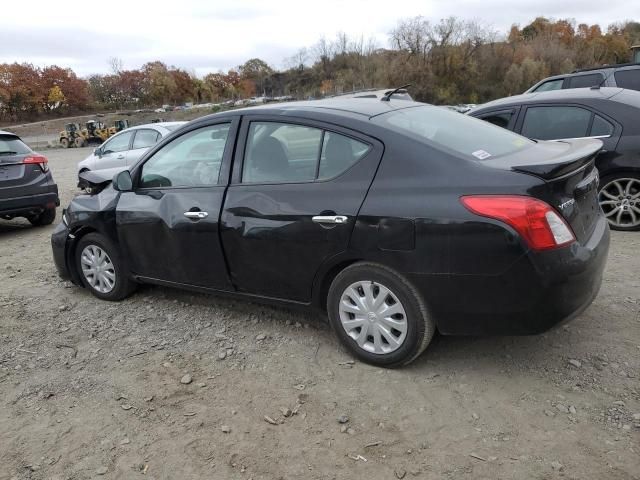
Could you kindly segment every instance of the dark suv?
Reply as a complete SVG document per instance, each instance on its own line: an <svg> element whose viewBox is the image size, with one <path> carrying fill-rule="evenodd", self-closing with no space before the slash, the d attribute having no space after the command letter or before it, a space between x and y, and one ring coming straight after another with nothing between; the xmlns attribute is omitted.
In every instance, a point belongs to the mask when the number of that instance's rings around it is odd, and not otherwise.
<svg viewBox="0 0 640 480"><path fill-rule="evenodd" d="M52 224L56 215L56 208L59 204L58 189L49 170L47 158L33 151L16 135L10 132L0 131L0 218L8 220L18 217L24 217L37 226Z"/></svg>
<svg viewBox="0 0 640 480"><path fill-rule="evenodd" d="M528 89L525 93L541 92L554 90L591 87L595 86L608 87L617 87L635 90L640 90L640 64L636 63L630 63L605 66L587 69L576 70L570 74L558 75L545 78Z"/></svg>

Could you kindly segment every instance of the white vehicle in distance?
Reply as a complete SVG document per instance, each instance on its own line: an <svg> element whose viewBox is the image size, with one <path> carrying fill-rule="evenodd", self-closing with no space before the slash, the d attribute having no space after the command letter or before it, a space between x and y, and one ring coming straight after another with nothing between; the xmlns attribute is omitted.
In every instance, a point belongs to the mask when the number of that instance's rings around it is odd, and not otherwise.
<svg viewBox="0 0 640 480"><path fill-rule="evenodd" d="M109 170L118 168L123 169L132 166L146 151L160 140L179 128L187 122L159 122L131 127L122 131L111 137L96 149L85 159L78 163L78 174L88 171Z"/></svg>

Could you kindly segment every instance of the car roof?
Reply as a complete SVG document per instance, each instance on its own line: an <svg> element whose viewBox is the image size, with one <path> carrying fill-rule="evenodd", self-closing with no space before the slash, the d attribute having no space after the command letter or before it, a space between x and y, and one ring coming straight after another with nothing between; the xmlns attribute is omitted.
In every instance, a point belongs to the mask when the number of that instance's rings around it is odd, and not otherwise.
<svg viewBox="0 0 640 480"><path fill-rule="evenodd" d="M565 101L591 100L596 99L610 99L625 89L614 87L601 87L599 88L585 88L565 89L542 92L535 92L507 97L489 102L472 109L469 113L473 113L481 110L494 109L504 106L510 106L516 104L524 104L534 102L541 102L548 101L552 102Z"/></svg>
<svg viewBox="0 0 640 480"><path fill-rule="evenodd" d="M0 135L9 135L17 137L19 136L14 133L2 130L0 130Z"/></svg>
<svg viewBox="0 0 640 480"><path fill-rule="evenodd" d="M616 64L604 65L596 67L577 69L572 72L572 74L575 74L583 72L587 72L603 70L614 69L620 69L626 67L640 67L640 63L619 63L621 64Z"/></svg>
<svg viewBox="0 0 640 480"><path fill-rule="evenodd" d="M222 112L222 114L233 114L237 113L246 114L291 113L309 113L330 112L334 114L347 116L352 115L364 116L369 118L392 111L418 106L424 106L428 104L406 100L395 100L385 101L375 98L343 98L337 97L335 98L307 101L290 102L278 104L271 103L266 105L256 106ZM203 118L207 118L218 114L214 114Z"/></svg>
<svg viewBox="0 0 640 480"><path fill-rule="evenodd" d="M172 126L182 125L188 122L184 121L175 121L173 122L158 122L139 125L132 126L125 130L128 130L144 128L162 127L166 128Z"/></svg>

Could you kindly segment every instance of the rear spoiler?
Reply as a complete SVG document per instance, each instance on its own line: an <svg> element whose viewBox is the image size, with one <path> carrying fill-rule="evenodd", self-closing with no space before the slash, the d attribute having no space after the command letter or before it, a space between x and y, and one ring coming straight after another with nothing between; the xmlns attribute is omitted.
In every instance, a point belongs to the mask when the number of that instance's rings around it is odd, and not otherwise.
<svg viewBox="0 0 640 480"><path fill-rule="evenodd" d="M538 141L536 147L526 152L522 152L517 156L492 159L483 161L484 165L500 168L509 168L510 170L534 175L546 180L557 179L589 165L601 151L603 144L601 140L589 138L553 141Z"/></svg>

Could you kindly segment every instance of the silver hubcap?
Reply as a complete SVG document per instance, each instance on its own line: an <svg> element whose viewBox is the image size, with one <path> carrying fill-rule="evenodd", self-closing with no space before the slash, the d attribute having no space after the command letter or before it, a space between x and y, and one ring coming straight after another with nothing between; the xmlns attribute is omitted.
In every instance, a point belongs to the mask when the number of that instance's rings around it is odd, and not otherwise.
<svg viewBox="0 0 640 480"><path fill-rule="evenodd" d="M640 226L640 180L633 178L619 178L604 185L599 194L599 202L607 219L612 226L626 228Z"/></svg>
<svg viewBox="0 0 640 480"><path fill-rule="evenodd" d="M395 294L389 289L383 285L372 281L360 281L352 284L346 288L340 299L339 314L342 326L347 334L365 351L376 354L385 354L390 353L400 348L406 338L407 328L407 316L403 306Z"/></svg>
<svg viewBox="0 0 640 480"><path fill-rule="evenodd" d="M82 272L88 284L95 290L101 293L108 293L114 288L116 277L115 269L109 257L105 251L96 245L88 245L83 250L81 254L81 264Z"/></svg>

